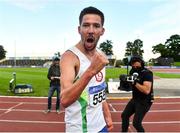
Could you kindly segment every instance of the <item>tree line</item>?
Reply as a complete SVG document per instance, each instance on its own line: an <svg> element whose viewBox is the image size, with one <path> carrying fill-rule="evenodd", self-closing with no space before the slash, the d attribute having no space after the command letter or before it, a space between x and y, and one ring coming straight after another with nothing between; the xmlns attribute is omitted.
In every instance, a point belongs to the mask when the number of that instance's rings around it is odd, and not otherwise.
<svg viewBox="0 0 180 133"><path fill-rule="evenodd" d="M4 48L1 44L0 47L0 60L5 58L6 56L6 54L7 50L6 52Z"/></svg>
<svg viewBox="0 0 180 133"><path fill-rule="evenodd" d="M165 42L166 43L160 43L153 46L152 47L152 51L154 54L159 53L160 55L160 57L167 58L173 58L175 62L176 61L180 61L180 35L176 34L175 35L171 35ZM130 56L140 55L143 59L143 52L144 54L143 45L143 41L139 39L137 39L133 41L135 42L128 41L126 44L125 55L124 54L125 58L122 60L125 62L127 62L127 58ZM107 56L111 56L114 55L113 50L113 42L110 40L105 40L107 41L102 42L99 47ZM1 44L0 46L0 60L6 57L6 52L7 52Z"/></svg>
<svg viewBox="0 0 180 133"><path fill-rule="evenodd" d="M176 62L180 61L180 35L176 34L175 35L171 35L165 42L166 43L160 43L153 46L152 47L152 51L154 54L159 53L161 58L173 58ZM143 41L139 39L137 39L133 41L135 42L128 41L126 44L125 54L125 58L123 58L123 62L126 64L128 61L128 57L131 56L135 56L137 55L142 57L143 59L143 52L144 54L143 45ZM99 48L107 55L109 56L113 55L113 49L112 51L113 46L113 42L110 40L106 40L105 42L101 43Z"/></svg>

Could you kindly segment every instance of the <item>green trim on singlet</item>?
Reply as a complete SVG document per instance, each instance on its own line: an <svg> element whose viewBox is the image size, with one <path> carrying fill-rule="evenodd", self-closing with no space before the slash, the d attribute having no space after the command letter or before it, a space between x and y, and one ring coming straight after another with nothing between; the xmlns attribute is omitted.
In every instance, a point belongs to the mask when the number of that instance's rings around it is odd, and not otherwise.
<svg viewBox="0 0 180 133"><path fill-rule="evenodd" d="M83 133L86 133L87 131L87 122L86 113L86 109L88 102L87 103L88 96L87 92L84 90L81 95L79 99L78 100L81 106L81 113L82 123L82 127Z"/></svg>

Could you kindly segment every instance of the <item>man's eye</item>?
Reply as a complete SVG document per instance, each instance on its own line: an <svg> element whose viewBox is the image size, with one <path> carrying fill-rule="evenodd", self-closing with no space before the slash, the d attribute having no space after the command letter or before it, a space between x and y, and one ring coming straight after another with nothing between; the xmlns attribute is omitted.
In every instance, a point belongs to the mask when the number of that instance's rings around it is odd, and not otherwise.
<svg viewBox="0 0 180 133"><path fill-rule="evenodd" d="M93 27L99 28L100 26L101 25L97 24Z"/></svg>
<svg viewBox="0 0 180 133"><path fill-rule="evenodd" d="M83 24L83 27L88 27L90 25L86 24Z"/></svg>

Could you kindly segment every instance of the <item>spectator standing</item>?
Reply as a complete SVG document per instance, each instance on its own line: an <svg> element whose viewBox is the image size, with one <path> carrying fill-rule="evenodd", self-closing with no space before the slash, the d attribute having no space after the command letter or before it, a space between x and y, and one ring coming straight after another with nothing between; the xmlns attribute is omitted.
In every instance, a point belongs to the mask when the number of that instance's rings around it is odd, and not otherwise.
<svg viewBox="0 0 180 133"><path fill-rule="evenodd" d="M57 94L56 95L56 112L59 113L60 111L60 69L59 62L60 60L58 56L54 56L56 57L53 57L53 61L48 71L48 73L47 77L50 81L50 84L48 96L48 106L46 111L45 109L45 113L47 113L51 112L52 104L52 95L53 97L55 90Z"/></svg>

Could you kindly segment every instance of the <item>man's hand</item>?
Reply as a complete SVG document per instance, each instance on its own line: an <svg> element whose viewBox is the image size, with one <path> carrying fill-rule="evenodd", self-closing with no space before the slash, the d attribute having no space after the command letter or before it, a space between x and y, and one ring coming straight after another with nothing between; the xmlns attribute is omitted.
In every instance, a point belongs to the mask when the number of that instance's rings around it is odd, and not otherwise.
<svg viewBox="0 0 180 133"><path fill-rule="evenodd" d="M113 124L111 115L108 104L105 100L105 102L103 102L103 111L106 124L108 131L112 131L113 127Z"/></svg>
<svg viewBox="0 0 180 133"><path fill-rule="evenodd" d="M106 119L106 121L107 127L109 132L112 131L113 127L114 128L113 124L112 119Z"/></svg>
<svg viewBox="0 0 180 133"><path fill-rule="evenodd" d="M93 73L94 74L96 74L104 68L109 62L107 58L101 53L96 52L93 57L91 61L91 64L89 68Z"/></svg>

